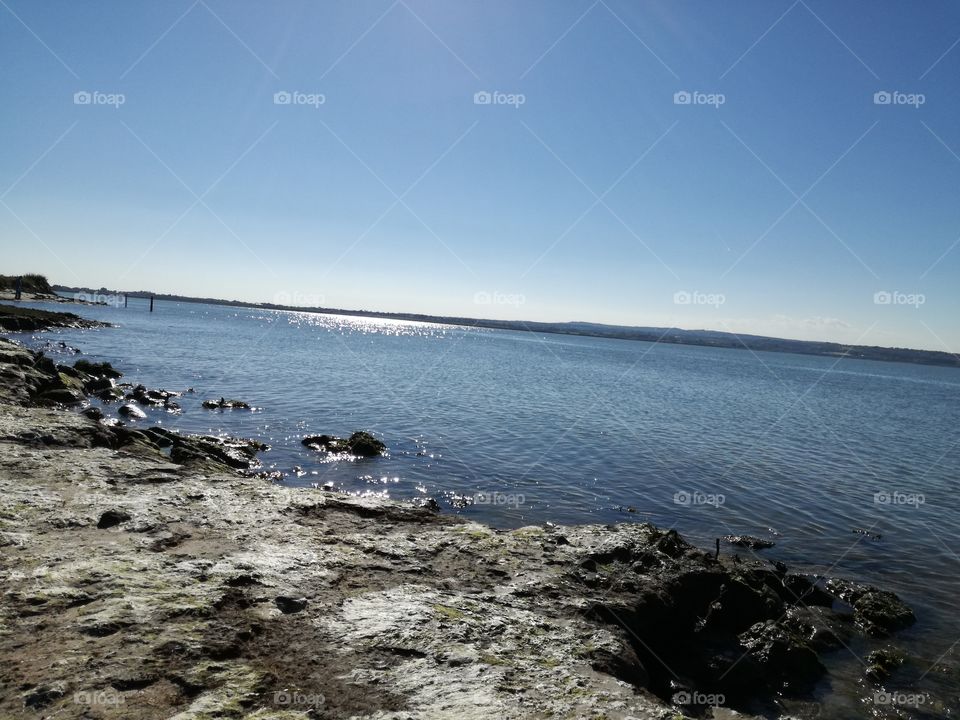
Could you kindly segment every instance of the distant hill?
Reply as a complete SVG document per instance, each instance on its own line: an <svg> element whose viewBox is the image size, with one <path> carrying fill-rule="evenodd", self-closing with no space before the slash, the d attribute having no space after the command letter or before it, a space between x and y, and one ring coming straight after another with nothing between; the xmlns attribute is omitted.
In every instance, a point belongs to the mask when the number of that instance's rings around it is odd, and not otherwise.
<svg viewBox="0 0 960 720"><path fill-rule="evenodd" d="M570 322L556 323L484 319L315 307L309 308L287 306L268 303L255 303L154 293L146 291L118 292L105 289L78 288L55 285L53 289L62 293L82 293L106 296L124 295L140 298L152 297L165 301L188 302L267 309L393 319L518 331L547 333L747 350L757 352L777 352L954 367L960 367L960 355L937 351L842 344L829 342L796 340L753 335L744 335L720 331L624 326L584 322Z"/></svg>
<svg viewBox="0 0 960 720"><path fill-rule="evenodd" d="M22 276L22 289L24 293L53 294L54 290L50 285L46 277L38 274L26 274ZM17 276L0 275L0 290L15 290Z"/></svg>

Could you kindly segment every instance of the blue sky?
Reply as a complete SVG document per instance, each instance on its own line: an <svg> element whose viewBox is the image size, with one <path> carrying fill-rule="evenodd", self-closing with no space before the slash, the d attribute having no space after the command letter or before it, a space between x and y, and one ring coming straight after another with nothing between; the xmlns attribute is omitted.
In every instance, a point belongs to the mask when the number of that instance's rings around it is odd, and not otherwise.
<svg viewBox="0 0 960 720"><path fill-rule="evenodd" d="M2 273L43 271L55 282L250 300L456 315L699 328L960 351L960 121L960 4L953 2L714 2L365 0L267 3L177 0L161 3L3 1L0 5L0 46L3 52L0 185Z"/></svg>

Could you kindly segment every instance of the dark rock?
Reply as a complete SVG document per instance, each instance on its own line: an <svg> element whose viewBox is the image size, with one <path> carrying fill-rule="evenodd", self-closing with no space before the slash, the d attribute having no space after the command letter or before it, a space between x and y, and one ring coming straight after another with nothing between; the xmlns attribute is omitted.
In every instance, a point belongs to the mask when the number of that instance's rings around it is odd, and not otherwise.
<svg viewBox="0 0 960 720"><path fill-rule="evenodd" d="M356 431L347 439L327 435L309 436L302 439L302 444L313 449L325 450L332 453L344 453L364 457L371 457L381 455L387 447L382 442L366 431Z"/></svg>
<svg viewBox="0 0 960 720"><path fill-rule="evenodd" d="M59 388L45 391L40 394L38 398L42 402L58 404L76 404L81 402L85 399L78 391L65 388Z"/></svg>
<svg viewBox="0 0 960 720"><path fill-rule="evenodd" d="M305 609L307 605L307 600L304 598L294 598L286 596L277 596L275 599L275 603L282 613L287 614L298 613Z"/></svg>
<svg viewBox="0 0 960 720"><path fill-rule="evenodd" d="M882 683L889 679L892 672L905 662L903 653L894 648L883 648L869 653L866 658L867 666L865 672L865 676L871 681L878 684Z"/></svg>
<svg viewBox="0 0 960 720"><path fill-rule="evenodd" d="M722 538L728 543L740 547L745 547L753 549L765 549L775 546L774 542L748 535L727 535Z"/></svg>
<svg viewBox="0 0 960 720"><path fill-rule="evenodd" d="M811 689L818 679L827 672L819 660L815 651L799 636L791 631L786 625L772 621L757 623L740 636L740 641L748 656L762 672L767 683L784 690L795 692L803 692Z"/></svg>
<svg viewBox="0 0 960 720"><path fill-rule="evenodd" d="M840 579L831 579L826 582L827 590L836 597L852 607L855 623L871 636L883 636L895 631L911 626L916 619L911 609L893 592L880 590L871 586Z"/></svg>
<svg viewBox="0 0 960 720"><path fill-rule="evenodd" d="M104 416L102 411L97 407L90 407L81 411L81 414L93 420L97 421L101 420Z"/></svg>
<svg viewBox="0 0 960 720"><path fill-rule="evenodd" d="M130 520L131 516L127 512L116 509L112 509L103 513L100 517L97 526L100 529L105 529L110 528Z"/></svg>
<svg viewBox="0 0 960 720"><path fill-rule="evenodd" d="M92 378L84 382L84 389L91 394L105 391L113 388L115 384L113 379L106 377L99 377L95 378Z"/></svg>
<svg viewBox="0 0 960 720"><path fill-rule="evenodd" d="M66 693L65 689L61 686L57 685L41 686L34 688L24 696L24 706L36 709L42 708L63 697Z"/></svg>
<svg viewBox="0 0 960 720"><path fill-rule="evenodd" d="M109 362L94 363L83 359L75 361L74 368L77 370L91 376L117 379L121 377L122 373L114 369Z"/></svg>
<svg viewBox="0 0 960 720"><path fill-rule="evenodd" d="M209 409L251 409L250 405L246 402L233 399L226 399L222 397L218 400L204 400L202 403L202 407Z"/></svg>

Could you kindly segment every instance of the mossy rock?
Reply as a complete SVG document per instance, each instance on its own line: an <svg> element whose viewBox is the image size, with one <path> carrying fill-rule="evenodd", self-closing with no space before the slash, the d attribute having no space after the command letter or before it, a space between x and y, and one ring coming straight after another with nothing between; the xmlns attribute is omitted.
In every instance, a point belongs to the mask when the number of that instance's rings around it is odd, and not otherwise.
<svg viewBox="0 0 960 720"><path fill-rule="evenodd" d="M328 435L308 436L301 441L304 446L325 450L333 453L348 453L352 455L364 457L373 457L383 454L386 449L385 444L366 431L356 431L347 439Z"/></svg>

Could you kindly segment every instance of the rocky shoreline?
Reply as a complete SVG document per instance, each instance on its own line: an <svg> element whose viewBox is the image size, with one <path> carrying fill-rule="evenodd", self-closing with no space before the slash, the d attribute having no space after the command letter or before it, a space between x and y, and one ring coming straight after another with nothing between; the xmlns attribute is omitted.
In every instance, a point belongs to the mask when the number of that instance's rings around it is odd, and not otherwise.
<svg viewBox="0 0 960 720"><path fill-rule="evenodd" d="M120 392L109 365L62 365L10 341L0 340L0 570L4 579L0 619L0 717L115 718L490 718L616 718L741 717L735 710L782 718L816 704L811 690L827 675L821 658L862 638L887 636L913 623L913 613L892 593L844 580L793 573L781 564L703 551L673 532L636 522L611 526L533 526L503 532L425 507L281 486L256 473L258 445L244 440L185 436L160 428L136 429L83 411L85 396ZM877 684L897 665L897 652L891 648L875 658L866 675ZM171 395L139 388L129 394L170 402ZM317 436L315 446L370 442Z"/></svg>

